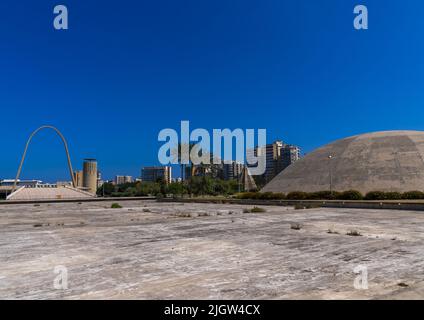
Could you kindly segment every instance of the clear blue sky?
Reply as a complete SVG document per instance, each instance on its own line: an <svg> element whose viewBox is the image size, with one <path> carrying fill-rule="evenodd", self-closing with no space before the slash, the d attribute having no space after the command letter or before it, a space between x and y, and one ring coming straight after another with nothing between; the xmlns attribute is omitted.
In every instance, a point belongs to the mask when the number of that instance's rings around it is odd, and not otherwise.
<svg viewBox="0 0 424 320"><path fill-rule="evenodd" d="M341 0L241 0L81 1L22 1L2 0L0 4L0 101L1 137L0 178L14 177L26 138L32 130L43 124L52 124L61 129L69 140L74 166L79 168L84 157L97 157L104 176L110 178L117 174L139 175L141 166L157 164L157 133L164 128L179 128L180 120L190 120L193 128L267 128L269 141L279 139L298 145L306 152L339 138L364 132L397 129L424 130L424 3L420 1L365 0L361 1ZM68 179L65 159L60 142L49 131L39 135L32 146L23 172L23 178L39 178L45 180ZM361 2L369 8L369 31L356 31L353 27L353 7ZM64 3L69 8L69 31L53 30L53 6Z"/></svg>

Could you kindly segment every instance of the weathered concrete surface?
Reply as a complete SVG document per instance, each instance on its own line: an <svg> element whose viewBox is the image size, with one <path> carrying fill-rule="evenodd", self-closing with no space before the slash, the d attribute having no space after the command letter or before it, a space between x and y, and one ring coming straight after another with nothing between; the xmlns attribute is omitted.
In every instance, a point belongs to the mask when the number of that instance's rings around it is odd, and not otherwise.
<svg viewBox="0 0 424 320"><path fill-rule="evenodd" d="M0 298L16 299L258 299L385 299L424 298L424 214L415 212L386 210L363 210L332 208L299 210L283 207L266 207L267 213L243 213L244 205L160 203L150 201L121 202L123 209L111 209L108 202L0 206ZM356 275L352 270L360 264L368 267L369 290L356 290L353 285ZM54 268L60 264L68 269L68 290L55 290L53 284L55 277ZM358 230L362 235L357 237L345 235L350 230ZM290 228L295 222L303 225L299 231ZM328 229L339 233L327 233Z"/></svg>

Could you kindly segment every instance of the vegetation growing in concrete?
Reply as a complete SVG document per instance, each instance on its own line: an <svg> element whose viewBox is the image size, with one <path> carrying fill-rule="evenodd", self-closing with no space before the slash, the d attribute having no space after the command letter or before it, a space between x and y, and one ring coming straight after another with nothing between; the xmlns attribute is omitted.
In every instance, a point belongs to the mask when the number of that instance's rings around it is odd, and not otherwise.
<svg viewBox="0 0 424 320"><path fill-rule="evenodd" d="M321 207L321 205L316 203L299 203L301 204L296 204L294 207L295 210L310 209L317 208Z"/></svg>
<svg viewBox="0 0 424 320"><path fill-rule="evenodd" d="M174 215L178 216L176 217L189 218L193 216L189 213L178 213Z"/></svg>
<svg viewBox="0 0 424 320"><path fill-rule="evenodd" d="M339 234L339 232L338 232L332 228L329 228L327 231L328 234Z"/></svg>
<svg viewBox="0 0 424 320"><path fill-rule="evenodd" d="M50 225L50 223L43 223L45 224L41 223L37 223L32 226L34 227L49 227Z"/></svg>
<svg viewBox="0 0 424 320"><path fill-rule="evenodd" d="M348 231L346 235L351 236L362 236L360 232L356 230L351 230L349 231Z"/></svg>
<svg viewBox="0 0 424 320"><path fill-rule="evenodd" d="M303 226L299 223L292 223L291 225L291 229L296 230L300 230L302 227Z"/></svg>
<svg viewBox="0 0 424 320"><path fill-rule="evenodd" d="M111 208L114 209L118 209L123 207L118 203L112 203Z"/></svg>
<svg viewBox="0 0 424 320"><path fill-rule="evenodd" d="M256 207L256 206L251 209L243 209L243 213L259 213L266 212L266 209L260 207Z"/></svg>

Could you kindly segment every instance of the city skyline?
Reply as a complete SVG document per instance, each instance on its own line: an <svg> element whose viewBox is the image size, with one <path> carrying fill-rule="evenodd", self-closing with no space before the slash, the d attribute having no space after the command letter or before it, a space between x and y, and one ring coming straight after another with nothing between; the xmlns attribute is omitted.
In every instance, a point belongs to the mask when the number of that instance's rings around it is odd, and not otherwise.
<svg viewBox="0 0 424 320"><path fill-rule="evenodd" d="M16 181L37 181L49 184L62 183L67 183L79 187L83 187L83 171L79 165L74 166L75 170L73 169L71 156L68 151L68 146L64 136L56 127L48 125L44 125L33 131L27 141L18 171ZM71 177L62 176L58 178L48 180L41 177L25 177L21 179L21 171L26 158L27 153L35 136L38 135L46 129L51 129L53 136L58 136L64 144L68 163L68 167L71 172ZM271 157L267 153L265 165L266 171L261 176L275 175L286 168L287 166L300 158L300 148L296 145L284 143L282 140L277 140L261 147L256 144L254 152L256 156L263 153L270 148L270 150L274 150ZM94 161L96 164L97 185L104 182L111 182L118 185L119 184L141 180L143 176L143 170L146 168L174 168L174 172L178 172L173 177L169 175L169 181L182 178L179 170L182 163L176 164L169 164L165 165L157 164L153 166L145 165L141 165L141 174L135 175L122 174L119 168L116 168L112 175L105 177L102 173L101 169L97 167L97 159L93 158L84 158L82 164L82 168L89 162ZM234 166L242 166L255 167L255 165L248 165L248 161L240 162L234 158L225 160L218 157L213 156L214 158L219 159L219 163L214 164L214 166L222 166L223 174L222 178L226 180L235 178L228 178L234 173L225 173L227 165ZM294 160L292 154L284 155L282 150L291 150L293 147L296 152ZM0 176L0 181L14 181L13 177ZM232 168L231 171L240 171L241 169ZM278 168L274 168L276 161L278 162ZM188 166L198 167L192 163ZM257 149L264 150L258 153ZM249 154L248 149L245 154ZM279 145L276 150L276 144ZM190 170L190 167L185 168Z"/></svg>
<svg viewBox="0 0 424 320"><path fill-rule="evenodd" d="M314 1L291 2L277 1L190 2L186 4L169 1L165 4L122 2L118 6L105 3L101 5L68 1L69 17L69 31L56 31L52 26L53 4L40 4L30 1L0 4L0 34L2 38L0 86L0 103L2 107L2 130L8 133L2 140L1 177L10 178L15 175L25 139L33 129L44 123L59 127L68 139L73 161L77 163L88 157L97 158L104 177L111 178L117 174L136 175L142 166L157 165L158 132L164 128L178 128L180 121L189 120L193 125L210 131L214 128L267 128L269 143L278 139L301 146L305 154L336 139L363 133L397 129L422 130L423 74L421 59L424 53L421 37L424 26L420 13L424 4L415 2L400 4L388 0L383 7L376 1L367 1L369 12L369 30L357 31L352 26L354 1L330 0L318 3ZM60 142L48 134L42 133L33 141L22 178L40 177L47 181L63 180L66 176ZM30 21L31 27L22 25L21 21ZM399 22L393 22L394 11Z"/></svg>

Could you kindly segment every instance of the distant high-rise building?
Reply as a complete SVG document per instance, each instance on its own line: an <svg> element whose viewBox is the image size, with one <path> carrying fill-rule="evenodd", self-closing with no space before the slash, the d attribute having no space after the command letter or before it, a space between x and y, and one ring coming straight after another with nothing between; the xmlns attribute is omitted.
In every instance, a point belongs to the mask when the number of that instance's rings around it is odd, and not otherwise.
<svg viewBox="0 0 424 320"><path fill-rule="evenodd" d="M290 145L286 145L282 150L281 159L283 170L293 163L300 159L300 149L298 146Z"/></svg>
<svg viewBox="0 0 424 320"><path fill-rule="evenodd" d="M155 166L151 167L143 167L141 173L141 175L142 181L153 182L163 181L167 184L171 183L172 179L172 168L169 166Z"/></svg>
<svg viewBox="0 0 424 320"><path fill-rule="evenodd" d="M114 183L117 185L125 184L126 183L132 183L134 181L132 176L125 176L117 175L116 177L115 175Z"/></svg>
<svg viewBox="0 0 424 320"><path fill-rule="evenodd" d="M264 175L265 181L270 181L278 174L283 170L296 161L300 158L300 148L296 146L292 145L288 145L283 142L278 140L271 144L261 147L257 147L254 152L255 156L260 156L265 154L266 158L266 169Z"/></svg>
<svg viewBox="0 0 424 320"><path fill-rule="evenodd" d="M282 170L282 166L280 161L281 157L281 150L285 144L281 141L276 141L271 144L267 144L266 146L258 147L256 149L255 156L261 156L265 155L266 159L266 169L264 175L266 181L270 180Z"/></svg>
<svg viewBox="0 0 424 320"><path fill-rule="evenodd" d="M223 171L222 176L224 180L233 180L231 179L239 180L242 174L244 166L243 164L235 161L230 162L232 163L224 163L223 166Z"/></svg>

